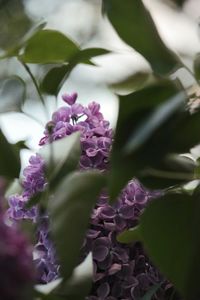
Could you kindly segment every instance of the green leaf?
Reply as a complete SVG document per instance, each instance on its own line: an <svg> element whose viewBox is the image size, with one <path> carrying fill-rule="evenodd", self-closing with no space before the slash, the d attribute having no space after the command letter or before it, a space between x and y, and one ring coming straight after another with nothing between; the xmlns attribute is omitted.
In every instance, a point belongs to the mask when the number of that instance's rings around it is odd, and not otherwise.
<svg viewBox="0 0 200 300"><path fill-rule="evenodd" d="M1 130L0 131L0 154L1 158L0 163L0 175L4 176L10 179L18 178L19 177L20 167L20 160L19 153L20 149L17 147L16 149L15 145L10 144L7 140L3 134Z"/></svg>
<svg viewBox="0 0 200 300"><path fill-rule="evenodd" d="M133 228L132 228L121 233L117 236L117 240L122 243L130 243L138 241L142 241L142 238L140 232L140 228L141 227L137 226Z"/></svg>
<svg viewBox="0 0 200 300"><path fill-rule="evenodd" d="M51 231L61 265L60 273L66 280L70 277L74 268L77 264L79 259L80 251L89 222L91 212L96 202L97 197L104 186L106 182L104 177L99 171L90 171L86 172L75 172L67 176L58 187L54 194L54 196L49 203L49 211L51 219Z"/></svg>
<svg viewBox="0 0 200 300"><path fill-rule="evenodd" d="M200 54L198 53L195 58L193 65L194 73L197 80L200 80Z"/></svg>
<svg viewBox="0 0 200 300"><path fill-rule="evenodd" d="M43 79L41 84L40 86L42 91L45 93L52 95L57 95L63 83L67 78L72 70L74 66L70 64L66 65L63 65L58 67L54 67L49 71L47 73Z"/></svg>
<svg viewBox="0 0 200 300"><path fill-rule="evenodd" d="M57 96L58 93L63 84L66 80L70 74L73 68L79 63L88 63L92 57L107 54L109 51L99 48L89 48L87 49L79 50L71 59L67 65L57 66L59 67L54 67L49 71L47 73L42 81L41 86L42 91L48 94Z"/></svg>
<svg viewBox="0 0 200 300"><path fill-rule="evenodd" d="M92 285L93 269L93 262L91 252L84 261L79 266L75 268L73 273L70 279L63 283L62 285L57 292L58 294L64 296L62 297L66 297L67 300L84 300L91 290Z"/></svg>
<svg viewBox="0 0 200 300"><path fill-rule="evenodd" d="M159 267L160 271L171 281L182 294L186 300L197 300L200 296L200 287L199 283L200 273L200 258L199 254L200 250L200 229L199 225L200 203L198 197L185 194L168 194L156 200L152 201L146 209L141 217L140 226L140 232L142 236L146 250L155 264Z"/></svg>
<svg viewBox="0 0 200 300"><path fill-rule="evenodd" d="M21 56L21 59L26 63L40 63L44 64L51 63L60 63L67 62L72 56L76 54L79 50L78 46L63 34L57 31L53 30L40 30L33 36L27 41L26 46L24 52Z"/></svg>
<svg viewBox="0 0 200 300"><path fill-rule="evenodd" d="M199 143L200 139L198 128L200 121L200 112L191 114L185 109L186 97L185 93L180 91L170 82L162 82L147 87L130 95L120 98L119 114L115 138L111 159L111 170L109 179L111 199L113 199L117 196L121 189L131 178L136 177L145 185L151 188L167 188L174 185L183 183L193 179L193 171L192 166L185 161L176 165L171 162L169 162L171 155L189 152L191 148Z"/></svg>
<svg viewBox="0 0 200 300"><path fill-rule="evenodd" d="M158 290L159 289L161 284L157 284L153 286L140 300L151 300L153 296Z"/></svg>
<svg viewBox="0 0 200 300"><path fill-rule="evenodd" d="M115 91L118 93L120 93L124 91L126 92L128 91L132 92L143 87L143 86L150 77L150 74L145 72L137 72L130 76L118 82L117 82L110 84L110 87Z"/></svg>
<svg viewBox="0 0 200 300"><path fill-rule="evenodd" d="M17 76L13 76L3 81L2 87L0 93L0 113L4 113L14 111L21 111L21 107L24 101L25 97L25 83L21 78Z"/></svg>
<svg viewBox="0 0 200 300"><path fill-rule="evenodd" d="M167 111L163 110L163 105L166 105L168 99L174 96L178 91L176 87L170 82L167 81L154 84L127 96L120 97L119 113L118 118L114 144L113 147L111 159L110 190L111 199L113 199L117 196L121 189L131 178L135 176L137 177L139 172L145 168L150 166L163 157L163 154L166 150L166 144L165 140L168 133L167 131L163 137L163 132L154 133L161 126L168 131L171 129L165 126L169 116L177 110L179 110L183 100L185 99L180 98L170 101L173 101ZM154 119L155 113L158 117L156 123ZM163 117L161 119L158 111L162 112ZM171 106L172 112L170 109Z"/></svg>
<svg viewBox="0 0 200 300"><path fill-rule="evenodd" d="M2 57L0 57L1 58L7 58L15 56L18 56L20 51L24 46L29 39L37 32L44 28L46 24L45 22L40 22L40 23L33 25L32 26L12 47L8 49Z"/></svg>
<svg viewBox="0 0 200 300"><path fill-rule="evenodd" d="M118 0L103 0L107 2L109 6L107 10L108 17L119 35L123 40L146 58L150 64L155 73L162 75L165 75L175 70L181 64L179 58L170 50L166 46L161 39L151 16L149 12L145 7L141 0L128 0L124 1Z"/></svg>
<svg viewBox="0 0 200 300"><path fill-rule="evenodd" d="M23 1L19 0L2 0L0 3L0 29L1 27L0 36L0 48L4 50L9 51L14 48L15 48L18 43L18 42L29 30L32 26L32 22L25 12Z"/></svg>
<svg viewBox="0 0 200 300"><path fill-rule="evenodd" d="M76 168L78 164L80 156L80 132L76 132L68 136L59 140L53 142L42 147L39 153L45 160L46 170L46 174L50 185L50 189L54 188L65 176Z"/></svg>

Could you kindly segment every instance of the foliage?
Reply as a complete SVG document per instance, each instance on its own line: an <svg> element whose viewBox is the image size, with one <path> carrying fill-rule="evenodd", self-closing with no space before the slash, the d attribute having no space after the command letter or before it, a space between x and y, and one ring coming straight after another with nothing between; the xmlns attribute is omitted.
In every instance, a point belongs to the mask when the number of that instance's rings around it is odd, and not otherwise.
<svg viewBox="0 0 200 300"><path fill-rule="evenodd" d="M200 142L199 126L200 122L200 112L191 112L187 90L168 75L185 66L173 51L167 47L160 37L151 15L141 0L103 0L103 13L106 14L119 36L130 46L140 53L151 65L154 78L154 83L144 83L135 92L119 98L120 107L111 159L110 171L104 176L100 171L89 171L79 172L75 171L80 157L80 136L76 133L67 138L44 146L40 153L45 163L45 176L49 183L47 191L41 190L28 203L27 209L38 203L39 212L48 210L50 215L51 233L59 257L62 279L46 286L47 292L38 285L35 289L35 299L84 299L89 291L92 274L84 271L82 277L75 276L80 252L91 213L101 189L107 186L113 204L128 181L135 177L147 187L159 190L159 196L149 204L140 218L138 226L119 235L119 241L125 243L141 241L153 262L175 286L185 300L196 300L200 297L199 222L199 162L179 155L187 152ZM0 22L2 30L0 36L1 59L5 60L14 57L21 63L29 75L44 107L46 94L57 96L63 84L75 66L80 63L92 64L91 59L95 56L106 54L107 50L99 48L82 49L66 36L57 31L44 28L45 24L34 24L25 13L22 1L8 1L0 1ZM1 95L0 112L20 111L26 98L27 83L17 75L1 80ZM26 147L23 142L13 145L8 142L2 131L0 131L0 175L6 177L9 182L19 177L20 167L19 149ZM32 71L32 65L47 65L49 69L42 79L35 78ZM194 59L194 78L199 85L199 53ZM150 300L161 286L155 284L142 299ZM188 193L183 185L197 178L197 188ZM51 137L51 122L46 129ZM184 1L173 1L181 6ZM131 82L134 89L138 85Z"/></svg>

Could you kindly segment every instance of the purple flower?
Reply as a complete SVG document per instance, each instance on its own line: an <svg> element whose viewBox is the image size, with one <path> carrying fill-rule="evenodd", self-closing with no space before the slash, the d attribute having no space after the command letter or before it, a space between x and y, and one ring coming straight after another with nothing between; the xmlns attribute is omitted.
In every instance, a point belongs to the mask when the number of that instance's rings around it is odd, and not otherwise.
<svg viewBox="0 0 200 300"><path fill-rule="evenodd" d="M90 300L100 299L104 300L125 299L137 299L143 296L154 284L162 282L163 278L155 267L151 264L140 243L135 243L127 245L122 244L117 241L117 235L124 230L137 225L140 216L146 205L156 193L152 193L148 191L135 179L130 181L122 192L114 206L111 206L106 192L102 193L92 213L89 227L81 251L80 262L84 259L91 250L93 255L94 271L93 284L91 292L87 299ZM83 170L96 168L105 173L109 168L109 158L113 137L113 132L109 126L109 122L105 121L100 111L100 105L94 102L91 103L86 107L76 103L77 93L70 95L65 94L62 98L70 106L61 108L53 114L52 119L47 125L44 132L44 136L40 141L40 146L62 138L80 130L81 135L81 155L79 165L79 169ZM24 171L24 179L23 183L24 191L21 196L15 195L9 198L10 209L7 211L11 219L17 221L21 219L30 219L34 222L38 222L37 241L34 249L35 263L37 267L38 282L43 283L49 282L55 279L59 276L59 265L56 255L54 246L49 236L49 219L47 215L40 216L36 207L29 210L25 209L25 204L33 194L45 190L47 183L44 174L44 163L40 156L36 155L30 159L30 164ZM163 284L159 291L159 297L165 299L165 289L167 289L167 285ZM156 293L153 299L159 299Z"/></svg>
<svg viewBox="0 0 200 300"><path fill-rule="evenodd" d="M79 95L75 92L71 94L64 94L62 95L62 99L69 105L71 106L72 105L75 103L78 96Z"/></svg>

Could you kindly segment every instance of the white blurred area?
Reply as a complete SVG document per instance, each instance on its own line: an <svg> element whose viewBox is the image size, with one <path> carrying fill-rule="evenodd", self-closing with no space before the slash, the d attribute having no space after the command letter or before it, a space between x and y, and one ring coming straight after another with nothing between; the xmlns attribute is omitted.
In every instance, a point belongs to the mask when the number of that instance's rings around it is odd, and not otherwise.
<svg viewBox="0 0 200 300"><path fill-rule="evenodd" d="M25 0L27 11L34 18L47 21L47 28L55 29L61 31L65 34L70 37L83 48L92 47L100 47L108 49L114 52L113 53L94 58L93 60L97 65L96 67L87 65L80 64L74 69L69 78L64 85L58 97L58 106L62 105L60 94L64 92L70 93L74 91L78 91L80 103L87 103L94 100L100 103L105 117L110 120L113 127L116 122L118 107L117 97L114 92L109 89L108 86L124 80L130 76L138 72L150 72L150 66L142 56L122 42L107 20L101 16L101 0ZM169 1L149 0L143 1L151 12L160 33L165 43L182 58L187 66L191 67L192 60L196 53L200 52L200 31L198 27L198 23L200 14L200 0L188 0L185 4L182 10L174 9L173 5L169 5ZM27 139L30 147L35 150L38 148L38 142L42 135L44 128L40 125L26 117L22 117L16 114L7 114L0 119L3 130L11 141L15 142L21 139ZM27 104L26 111L41 120L44 125L46 121L40 106L35 104L32 106ZM55 108L55 100L51 96L48 100L49 106L49 117ZM192 78L186 72L183 74L186 86L192 84ZM29 154L26 150L23 154L23 161L26 165Z"/></svg>

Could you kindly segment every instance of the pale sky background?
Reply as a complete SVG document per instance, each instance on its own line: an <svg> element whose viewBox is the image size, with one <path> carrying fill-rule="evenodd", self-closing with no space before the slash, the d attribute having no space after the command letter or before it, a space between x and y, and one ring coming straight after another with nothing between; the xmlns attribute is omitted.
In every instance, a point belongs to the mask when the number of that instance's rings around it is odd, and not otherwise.
<svg viewBox="0 0 200 300"><path fill-rule="evenodd" d="M61 31L70 37L82 47L102 47L117 52L96 58L93 60L99 67L95 67L81 64L74 69L69 78L63 87L60 93L78 91L80 103L87 103L94 100L100 103L105 117L114 125L116 121L118 107L117 96L106 85L116 83L139 71L150 71L150 66L141 55L137 53L121 41L107 20L101 17L101 0L25 0L27 10L31 16L39 20L44 19L47 23L47 28L56 29ZM174 10L165 3L168 1L150 0L144 0L144 2L151 12L160 33L166 44L174 51L179 54L186 64L191 67L192 58L200 51L200 31L199 27L200 5L200 0L189 0L185 5L183 11ZM15 142L21 139L28 139L28 145L34 150L38 149L38 141L42 137L43 127L26 117L22 117L18 114L7 114L0 118L0 123L5 133L8 137L10 141ZM40 108L35 103L34 107L27 105L26 110L37 117L45 124L44 116ZM51 96L48 100L49 106L49 116L55 108L55 101ZM183 75L185 85L191 85L191 78L184 72ZM25 166L30 153L25 150L22 155L23 163ZM58 100L58 105L61 105L60 94Z"/></svg>

